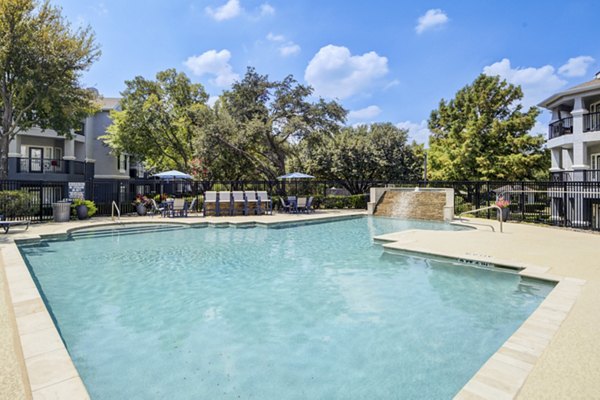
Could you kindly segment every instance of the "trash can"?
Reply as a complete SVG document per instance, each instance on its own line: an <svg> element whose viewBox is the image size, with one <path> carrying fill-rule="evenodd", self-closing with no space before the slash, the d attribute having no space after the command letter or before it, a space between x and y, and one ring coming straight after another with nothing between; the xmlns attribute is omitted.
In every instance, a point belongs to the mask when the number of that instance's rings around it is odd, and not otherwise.
<svg viewBox="0 0 600 400"><path fill-rule="evenodd" d="M52 204L53 212L53 218L54 222L67 222L70 220L71 208L71 201L60 201Z"/></svg>

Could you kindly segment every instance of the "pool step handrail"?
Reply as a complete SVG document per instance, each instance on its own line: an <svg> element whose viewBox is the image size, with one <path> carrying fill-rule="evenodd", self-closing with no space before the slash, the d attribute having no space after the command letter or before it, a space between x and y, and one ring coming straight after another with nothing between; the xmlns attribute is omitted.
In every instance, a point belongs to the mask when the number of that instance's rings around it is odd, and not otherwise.
<svg viewBox="0 0 600 400"><path fill-rule="evenodd" d="M500 233L503 233L502 209L502 208L497 205L492 205L490 206L481 208L467 211L463 212L458 215L459 222L463 222L463 220L462 216L466 214L471 214L476 212L483 211L491 209L496 209L499 223L500 227ZM471 221L471 224L488 226L493 230L491 231L495 232L495 228L490 224L480 224L472 223Z"/></svg>
<svg viewBox="0 0 600 400"><path fill-rule="evenodd" d="M120 221L121 213L120 215L120 210L116 202L113 199L111 206L111 218L113 222L115 219L115 211L116 209L118 223L119 222L122 222Z"/></svg>

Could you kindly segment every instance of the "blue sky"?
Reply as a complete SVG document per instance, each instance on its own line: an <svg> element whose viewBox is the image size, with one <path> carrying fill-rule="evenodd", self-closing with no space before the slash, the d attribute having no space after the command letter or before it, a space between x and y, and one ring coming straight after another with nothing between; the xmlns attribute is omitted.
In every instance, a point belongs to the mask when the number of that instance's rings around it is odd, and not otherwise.
<svg viewBox="0 0 600 400"><path fill-rule="evenodd" d="M84 84L95 87L106 97L118 96L126 80L138 75L153 78L158 71L173 67L188 74L193 81L202 83L212 96L218 95L251 66L277 80L291 73L301 82L311 84L319 96L337 98L350 112L348 124L389 121L409 129L414 139L424 143L427 137L426 120L441 98L448 99L482 72L498 75L523 87L526 105L533 105L555 92L591 79L600 68L600 46L596 45L600 32L597 22L597 3L593 1L395 1L372 0L368 2L359 1L197 0L100 1L54 0L74 26L90 24L96 33L103 55L84 77ZM534 131L545 134L549 114L545 111Z"/></svg>

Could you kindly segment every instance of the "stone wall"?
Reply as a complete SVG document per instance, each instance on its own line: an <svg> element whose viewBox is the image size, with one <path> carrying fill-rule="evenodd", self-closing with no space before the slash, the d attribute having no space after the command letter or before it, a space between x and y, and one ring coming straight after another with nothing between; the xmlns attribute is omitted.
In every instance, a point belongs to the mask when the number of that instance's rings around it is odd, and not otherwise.
<svg viewBox="0 0 600 400"><path fill-rule="evenodd" d="M447 200L448 194L446 190L428 190L424 191L406 190L386 190L380 198L374 210L374 215L381 216L387 216L408 219L433 220L437 220L441 221L449 219L447 214L450 207Z"/></svg>

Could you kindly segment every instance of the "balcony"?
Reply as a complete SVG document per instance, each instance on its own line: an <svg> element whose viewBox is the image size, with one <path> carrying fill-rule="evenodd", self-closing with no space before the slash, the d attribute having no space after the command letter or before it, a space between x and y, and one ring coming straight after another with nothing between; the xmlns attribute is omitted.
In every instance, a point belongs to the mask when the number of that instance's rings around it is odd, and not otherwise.
<svg viewBox="0 0 600 400"><path fill-rule="evenodd" d="M568 134L573 134L573 120L572 116L567 118L563 118L554 122L549 125L549 140Z"/></svg>
<svg viewBox="0 0 600 400"><path fill-rule="evenodd" d="M596 112L594 113L583 114L583 132L587 132L600 131L600 112Z"/></svg>
<svg viewBox="0 0 600 400"><path fill-rule="evenodd" d="M85 162L80 161L56 159L36 158L16 158L16 174L39 174L41 175L56 174L84 175L85 171Z"/></svg>
<svg viewBox="0 0 600 400"><path fill-rule="evenodd" d="M600 170L587 170L569 171L551 172L551 180L555 182L569 182L573 181L594 182L600 182Z"/></svg>

